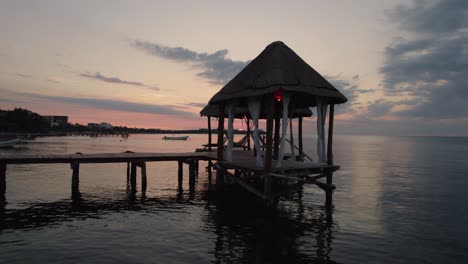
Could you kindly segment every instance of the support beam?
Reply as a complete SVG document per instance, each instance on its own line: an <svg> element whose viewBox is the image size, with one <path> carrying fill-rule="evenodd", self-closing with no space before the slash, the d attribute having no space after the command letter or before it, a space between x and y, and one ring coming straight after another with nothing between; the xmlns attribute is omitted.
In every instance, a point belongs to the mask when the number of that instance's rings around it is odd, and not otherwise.
<svg viewBox="0 0 468 264"><path fill-rule="evenodd" d="M334 115L334 104L330 104L329 115L329 124L328 135L327 154L327 161L328 165L333 165L333 135Z"/></svg>
<svg viewBox="0 0 468 264"><path fill-rule="evenodd" d="M302 159L304 153L303 150L303 117L299 117L298 122L298 135L299 153L299 157Z"/></svg>
<svg viewBox="0 0 468 264"><path fill-rule="evenodd" d="M245 182L241 179L233 175L229 172L223 168L221 166L217 165L217 171L221 171L224 174L229 177L235 182L250 192L259 197L262 199L266 200L266 197L259 191Z"/></svg>
<svg viewBox="0 0 468 264"><path fill-rule="evenodd" d="M78 191L79 191L79 170L80 164L77 162L72 162L70 166L71 166L72 172L72 193Z"/></svg>

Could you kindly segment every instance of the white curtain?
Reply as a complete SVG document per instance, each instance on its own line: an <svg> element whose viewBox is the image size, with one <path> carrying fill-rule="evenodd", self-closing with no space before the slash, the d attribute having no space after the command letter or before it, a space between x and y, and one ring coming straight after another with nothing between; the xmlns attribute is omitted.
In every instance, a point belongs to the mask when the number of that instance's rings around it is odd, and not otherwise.
<svg viewBox="0 0 468 264"><path fill-rule="evenodd" d="M282 128L281 135L282 135L280 143L279 155L277 163L279 165L283 159L284 157L286 145L286 137L288 125L288 108L290 100L290 94L284 93L283 92L282 99L283 114L282 119Z"/></svg>
<svg viewBox="0 0 468 264"><path fill-rule="evenodd" d="M258 127L259 129L259 121L261 106L261 99L259 98L249 98L248 102L248 106L251 117L254 125L253 136L254 140L254 144L256 151L256 166L259 167L263 167L264 165L261 155L261 150L259 134Z"/></svg>
<svg viewBox="0 0 468 264"><path fill-rule="evenodd" d="M233 131L234 111L234 105L233 103L229 103L226 107L228 109L226 109L228 113L228 140L226 160L230 162L232 162L232 156L233 144L234 136Z"/></svg>
<svg viewBox="0 0 468 264"><path fill-rule="evenodd" d="M318 97L316 98L317 110L317 153L319 162L323 163L327 162L325 148L325 125L327 110L327 106L328 106L326 98Z"/></svg>

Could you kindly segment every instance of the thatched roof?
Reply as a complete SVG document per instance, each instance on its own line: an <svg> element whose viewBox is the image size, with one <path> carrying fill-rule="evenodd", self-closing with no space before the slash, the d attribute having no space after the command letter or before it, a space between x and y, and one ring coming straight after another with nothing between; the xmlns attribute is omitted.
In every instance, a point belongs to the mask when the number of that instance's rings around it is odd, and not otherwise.
<svg viewBox="0 0 468 264"><path fill-rule="evenodd" d="M293 118L302 117L308 117L312 116L312 111L307 107L303 107L305 108L295 108L291 109L289 116ZM205 106L200 112L201 117L202 116L206 116L219 117L219 106L217 105L210 105ZM244 116L246 116L250 118L250 113L248 109L248 107L236 107L235 110L235 118L244 118ZM261 113L260 117L261 119L265 119L266 117L263 110Z"/></svg>
<svg viewBox="0 0 468 264"><path fill-rule="evenodd" d="M329 103L339 104L347 102L347 98L334 87L316 71L304 61L292 50L282 42L278 41L272 43L265 48L266 49L252 61L236 76L230 81L216 94L211 99L209 104L216 104L232 100L245 101L244 99L254 96L262 96L266 94L270 94L279 89L283 91L292 93L291 102L295 102L298 107L311 107L315 106L315 96L327 97Z"/></svg>

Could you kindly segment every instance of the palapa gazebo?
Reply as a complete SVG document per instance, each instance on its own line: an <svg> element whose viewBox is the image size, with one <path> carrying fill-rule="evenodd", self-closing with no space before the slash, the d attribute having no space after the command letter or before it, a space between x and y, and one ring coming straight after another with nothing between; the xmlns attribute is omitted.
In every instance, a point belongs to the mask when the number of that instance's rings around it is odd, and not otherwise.
<svg viewBox="0 0 468 264"><path fill-rule="evenodd" d="M333 130L334 105L347 102L347 98L282 42L278 41L270 44L236 76L211 98L207 107L202 110L201 114L208 117L210 131L210 116L218 117L217 162L217 184L222 184L226 174L250 191L268 201L272 201L272 177L306 183L314 183L326 190L330 195L331 203L331 191L334 187L331 180L333 172L340 167L333 164L332 146ZM293 152L295 146L285 144L289 120L295 117L299 118L298 126L300 153L302 149L302 117L312 115L308 107L316 107L317 125L317 162L304 162L294 159L285 160L285 151L289 146ZM256 153L255 158L250 155L243 154L236 158L237 152L232 152L233 138L233 118L245 118L253 122L253 136ZM242 173L249 176L253 172L263 178L263 190L259 190L247 184L241 177ZM260 151L259 122L261 118L266 119L266 143L264 151ZM224 118L228 118L228 140L226 152L223 146ZM328 105L329 111L328 150L325 152L325 126ZM327 183L317 182L320 177L327 177ZM311 178L310 173L322 173ZM229 173L230 169L235 171L235 175Z"/></svg>

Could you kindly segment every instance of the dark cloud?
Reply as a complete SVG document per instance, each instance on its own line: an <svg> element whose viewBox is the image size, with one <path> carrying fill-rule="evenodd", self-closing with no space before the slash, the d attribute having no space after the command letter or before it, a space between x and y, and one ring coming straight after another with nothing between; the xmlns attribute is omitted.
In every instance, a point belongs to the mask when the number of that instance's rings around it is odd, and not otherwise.
<svg viewBox="0 0 468 264"><path fill-rule="evenodd" d="M122 79L115 77L109 77L105 76L98 72L97 72L93 74L89 73L84 73L79 76L83 77L97 80L110 83L128 85L132 86L143 87L158 91L159 90L161 90L157 87L153 86L149 86L141 82L131 81L122 80Z"/></svg>
<svg viewBox="0 0 468 264"><path fill-rule="evenodd" d="M391 14L393 19L400 21L400 26L410 37L405 39L401 38L385 49L385 65L379 70L383 75L383 85L388 95L408 95L415 99L405 103L412 106L412 110L400 111L399 115L435 119L444 119L468 117L468 1L446 0L430 4L425 1L415 1L411 7L400 6Z"/></svg>
<svg viewBox="0 0 468 264"><path fill-rule="evenodd" d="M165 115L169 115L187 118L198 118L198 115L193 113L176 109L176 107L165 105L157 105L141 103L136 103L124 101L108 99L84 98L79 98L60 96L43 95L28 93L23 93L5 90L1 93L8 93L12 97L28 97L61 103L65 103L77 105L90 107L98 109L121 111Z"/></svg>
<svg viewBox="0 0 468 264"><path fill-rule="evenodd" d="M220 50L213 53L200 53L181 47L170 47L146 41L139 41L137 40L132 42L132 45L138 49L143 51L151 55L182 63L188 63L201 70L197 75L198 76L206 79L213 83L220 84L225 84L244 68L247 65L248 61L234 61L226 57L228 53L227 49Z"/></svg>
<svg viewBox="0 0 468 264"><path fill-rule="evenodd" d="M20 73L16 73L16 77L17 76L24 78L31 78L32 76L32 75Z"/></svg>
<svg viewBox="0 0 468 264"><path fill-rule="evenodd" d="M339 76L324 76L330 83L348 98L348 102L345 104L337 107L337 113L346 112L351 113L356 106L360 104L357 100L360 94L364 94L373 92L375 90L369 89L365 89L359 88L357 81L359 81L359 75L355 75L352 79L352 81L347 80L338 75Z"/></svg>
<svg viewBox="0 0 468 264"><path fill-rule="evenodd" d="M187 106L194 107L204 108L207 104L207 103L191 102L189 103L184 104Z"/></svg>

